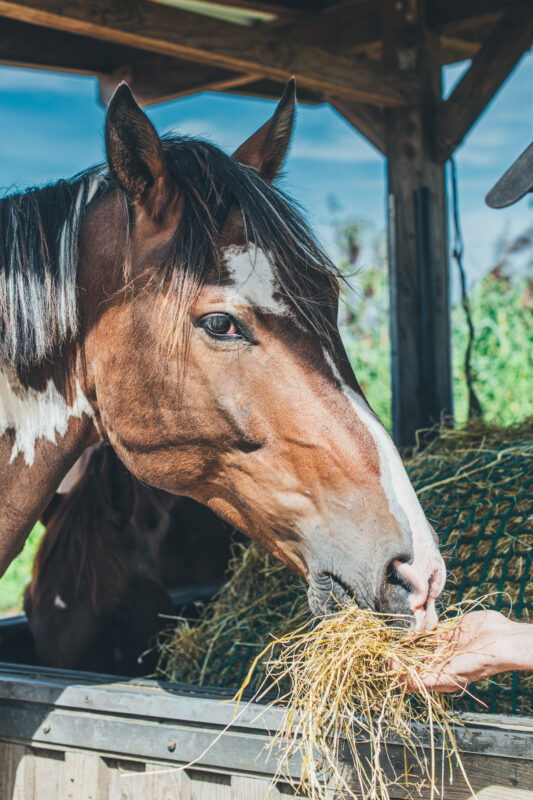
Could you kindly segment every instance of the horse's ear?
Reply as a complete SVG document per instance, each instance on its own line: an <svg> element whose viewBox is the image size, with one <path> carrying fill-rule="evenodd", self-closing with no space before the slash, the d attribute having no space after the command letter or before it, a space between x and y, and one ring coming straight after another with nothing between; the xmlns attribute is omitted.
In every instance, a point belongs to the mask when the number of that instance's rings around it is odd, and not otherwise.
<svg viewBox="0 0 533 800"><path fill-rule="evenodd" d="M279 173L289 145L294 122L296 98L295 85L295 79L291 78L287 84L273 117L238 148L233 155L234 159L255 169L264 180L271 183Z"/></svg>
<svg viewBox="0 0 533 800"><path fill-rule="evenodd" d="M158 217L167 205L171 192L172 182L168 171L160 138L151 122L136 102L128 85L123 82L116 89L108 106L105 129L105 140L108 164L112 175L131 200L142 207L152 217Z"/></svg>

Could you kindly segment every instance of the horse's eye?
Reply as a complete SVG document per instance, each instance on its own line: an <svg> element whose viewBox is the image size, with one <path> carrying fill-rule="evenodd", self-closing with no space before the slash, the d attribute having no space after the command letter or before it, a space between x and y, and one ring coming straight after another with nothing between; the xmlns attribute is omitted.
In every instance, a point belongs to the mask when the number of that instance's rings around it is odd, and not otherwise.
<svg viewBox="0 0 533 800"><path fill-rule="evenodd" d="M202 320L202 326L207 333L214 337L221 338L240 338L241 334L234 320L230 315L223 313L215 313L207 316Z"/></svg>

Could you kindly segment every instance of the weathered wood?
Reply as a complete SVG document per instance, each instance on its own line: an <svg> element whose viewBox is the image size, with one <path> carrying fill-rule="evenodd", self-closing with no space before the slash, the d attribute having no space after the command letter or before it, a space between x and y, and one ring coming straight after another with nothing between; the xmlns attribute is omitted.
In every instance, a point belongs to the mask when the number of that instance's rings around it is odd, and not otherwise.
<svg viewBox="0 0 533 800"><path fill-rule="evenodd" d="M33 771L33 795L27 795L25 800L47 800L51 797L58 797L62 796L70 800L72 796L67 793L67 787L65 766L66 752L35 748L32 753L31 764Z"/></svg>
<svg viewBox="0 0 533 800"><path fill-rule="evenodd" d="M486 17L498 15L524 4L524 0L431 0L426 6L426 23L430 29L442 30L448 25L452 25L463 20L479 20Z"/></svg>
<svg viewBox="0 0 533 800"><path fill-rule="evenodd" d="M124 763L112 767L109 771L109 784L107 797L111 800L175 800L193 800L191 781L186 771L164 765L148 762L144 765L140 764Z"/></svg>
<svg viewBox="0 0 533 800"><path fill-rule="evenodd" d="M191 789L191 797L195 800L233 800L231 788L231 776L227 774L204 772L193 769L188 771Z"/></svg>
<svg viewBox="0 0 533 800"><path fill-rule="evenodd" d="M441 99L441 70L436 55L420 30L418 34L402 28L402 20L394 17L394 9L383 17L386 25L383 35L388 42L388 57L395 57L400 67L405 33L409 42L418 41L419 45L409 49L411 67L417 69L423 81L420 102L398 114L392 109L386 109L386 151L388 159L388 214L392 403L393 436L397 444L403 448L414 443L416 431L438 423L442 414L451 415L453 411L450 344L447 217L444 166L435 159L432 150L432 111Z"/></svg>
<svg viewBox="0 0 533 800"><path fill-rule="evenodd" d="M233 775L231 782L231 800L270 800L281 800L282 796L277 787L273 785L271 781L267 780Z"/></svg>
<svg viewBox="0 0 533 800"><path fill-rule="evenodd" d="M382 109L378 107L335 98L327 97L326 100L349 122L361 133L367 138L376 149L382 153L385 153L385 122L384 113Z"/></svg>
<svg viewBox="0 0 533 800"><path fill-rule="evenodd" d="M511 11L505 15L482 46L471 65L450 96L439 108L435 122L436 154L439 160L446 161L456 149L525 52L530 47L533 40L533 4L529 3L517 11Z"/></svg>
<svg viewBox="0 0 533 800"><path fill-rule="evenodd" d="M455 759L452 759L451 770L448 760L442 757L441 752L436 752L435 773L437 789L442 792L438 796L443 800L533 800L533 762L508 759L504 761L496 757L483 757L467 754L460 756L466 778ZM391 791L391 800L411 800L414 796L419 800L431 800L432 794L426 780L423 785L419 767L410 754L404 754L403 747L388 747L387 758L391 761L384 767L388 775L401 774L405 768L405 755L411 772L412 789L410 793L400 787L394 787ZM430 753L426 752L430 764ZM420 785L417 787L417 776Z"/></svg>
<svg viewBox="0 0 533 800"><path fill-rule="evenodd" d="M44 32L41 27L9 19L2 19L0 25L0 64L51 69L84 74L101 74L112 71L134 59L139 52L131 48L95 40L91 38L49 29Z"/></svg>
<svg viewBox="0 0 533 800"><path fill-rule="evenodd" d="M203 91L221 91L246 85L258 79L258 75L244 75L222 70L215 67L176 60L163 56L145 55L128 65L123 66L109 74L99 77L99 100L106 107L116 87L122 80L126 80L134 92L137 99L143 106L165 101Z"/></svg>
<svg viewBox="0 0 533 800"><path fill-rule="evenodd" d="M8 742L0 742L0 800L34 800L34 776L33 753L31 749L22 744L15 744Z"/></svg>
<svg viewBox="0 0 533 800"><path fill-rule="evenodd" d="M353 58L311 45L296 43L278 31L247 29L143 0L115 0L111 7L106 0L0 0L0 15L56 29L93 37L154 52L208 64L243 73L259 73L263 76L282 81L295 74L300 84L314 90L377 105L408 105L416 95L418 84L417 76L402 76L377 65L357 63Z"/></svg>
<svg viewBox="0 0 533 800"><path fill-rule="evenodd" d="M66 751L65 756L64 779L64 792L65 800L101 800L107 792L108 769L101 757L96 754Z"/></svg>
<svg viewBox="0 0 533 800"><path fill-rule="evenodd" d="M276 761L265 757L265 747L281 721L282 709L264 709L259 705L242 706L239 717L234 717L234 705L220 702L224 692L159 684L152 681L121 682L100 676L0 664L0 800L263 800L288 800L294 794L287 784L277 783L270 792L270 784L276 773ZM456 729L457 740L470 781L477 792L477 800L533 800L533 719L468 714L468 730ZM456 769L451 785L445 773L444 800L471 800L468 788ZM388 751L394 768L403 769L403 747L393 742ZM442 748L437 736L436 747L437 772L440 776ZM427 747L428 732L420 726L415 733ZM179 770L189 759L201 756L194 766ZM412 795L428 800L430 796L426 790ZM398 791L390 797L405 800L405 795ZM297 780L299 767L295 762L293 776ZM234 722L227 734L222 732L229 722ZM129 758L119 754L133 751ZM211 748L201 755L210 742Z"/></svg>

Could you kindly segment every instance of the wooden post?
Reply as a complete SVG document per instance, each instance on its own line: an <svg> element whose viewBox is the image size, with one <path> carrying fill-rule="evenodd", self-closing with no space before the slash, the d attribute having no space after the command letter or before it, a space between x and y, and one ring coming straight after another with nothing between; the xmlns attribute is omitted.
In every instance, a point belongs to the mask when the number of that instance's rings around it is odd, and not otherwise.
<svg viewBox="0 0 533 800"><path fill-rule="evenodd" d="M384 56L388 62L418 72L422 83L420 97L412 107L400 109L385 109L385 147L388 160L388 211L392 396L393 437L400 448L410 445L415 441L415 432L438 422L443 414L453 414L451 366L447 214L444 164L436 159L433 120L441 99L441 69L426 43L421 25L414 33L416 4L412 1L392 4L386 0L384 7ZM398 16L407 12L411 23L405 40Z"/></svg>

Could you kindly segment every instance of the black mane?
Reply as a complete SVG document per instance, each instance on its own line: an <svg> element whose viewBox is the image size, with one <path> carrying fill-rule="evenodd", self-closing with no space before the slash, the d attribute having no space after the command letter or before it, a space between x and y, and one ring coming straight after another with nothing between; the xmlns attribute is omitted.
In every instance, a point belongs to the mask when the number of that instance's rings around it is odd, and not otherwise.
<svg viewBox="0 0 533 800"><path fill-rule="evenodd" d="M324 312L324 304L337 280L337 272L314 238L295 203L279 190L264 182L256 172L232 159L212 144L184 137L168 136L162 140L169 169L184 195L183 216L161 271L162 283L170 285L173 311L170 322L175 329L183 306L201 286L208 269L217 264L219 237L230 208L235 204L240 208L248 238L268 254L282 291L303 322L328 342L332 316ZM42 188L36 188L0 199L0 359L27 367L49 356L77 333L77 243L87 206L94 197L108 192L117 187L106 168L101 166Z"/></svg>

